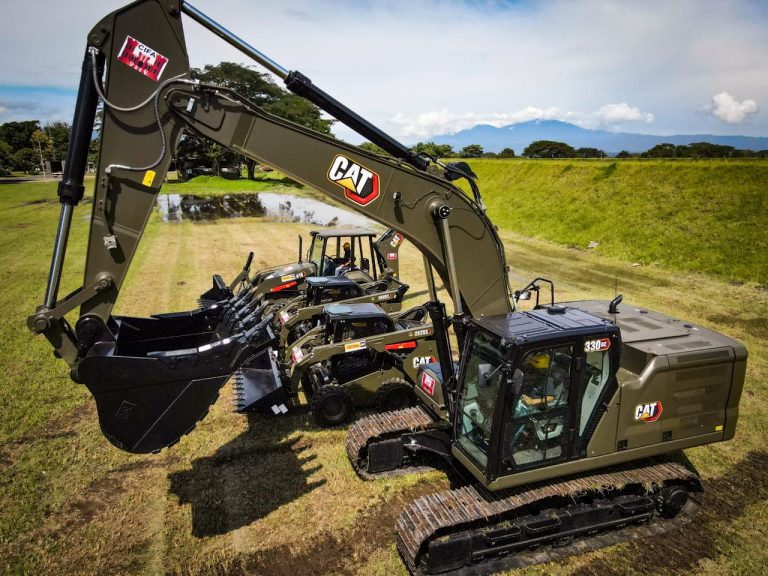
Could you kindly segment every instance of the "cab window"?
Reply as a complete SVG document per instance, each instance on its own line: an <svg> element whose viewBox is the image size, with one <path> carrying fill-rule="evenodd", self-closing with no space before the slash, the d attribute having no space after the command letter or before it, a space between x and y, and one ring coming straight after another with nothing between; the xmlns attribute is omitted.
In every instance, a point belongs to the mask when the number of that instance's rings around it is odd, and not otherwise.
<svg viewBox="0 0 768 576"><path fill-rule="evenodd" d="M463 386L459 398L459 417L457 423L457 441L467 454L485 469L487 465L495 407L503 379L505 360L499 351L500 347L500 338L491 334L479 331L474 336L464 370Z"/></svg>
<svg viewBox="0 0 768 576"><path fill-rule="evenodd" d="M580 424L579 422L579 436L583 436L587 425L596 408L610 377L610 354L606 351L593 351L586 353L586 375L582 384L581 397Z"/></svg>
<svg viewBox="0 0 768 576"><path fill-rule="evenodd" d="M519 393L509 405L503 437L503 458L506 463L517 467L532 466L538 463L564 458L567 452L569 411L568 405L571 392L573 347L569 345L531 350L523 354L518 364L523 379Z"/></svg>

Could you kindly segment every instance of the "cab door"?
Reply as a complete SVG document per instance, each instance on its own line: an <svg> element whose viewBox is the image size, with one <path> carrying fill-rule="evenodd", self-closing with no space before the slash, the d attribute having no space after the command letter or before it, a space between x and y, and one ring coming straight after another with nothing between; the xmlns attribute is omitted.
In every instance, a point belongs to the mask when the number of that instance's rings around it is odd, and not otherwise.
<svg viewBox="0 0 768 576"><path fill-rule="evenodd" d="M501 476L512 472L545 466L570 458L573 442L573 400L578 379L577 360L579 353L577 342L561 342L553 345L520 350L517 363L516 379L522 378L522 385L516 383L514 394L505 407L505 416L501 439Z"/></svg>

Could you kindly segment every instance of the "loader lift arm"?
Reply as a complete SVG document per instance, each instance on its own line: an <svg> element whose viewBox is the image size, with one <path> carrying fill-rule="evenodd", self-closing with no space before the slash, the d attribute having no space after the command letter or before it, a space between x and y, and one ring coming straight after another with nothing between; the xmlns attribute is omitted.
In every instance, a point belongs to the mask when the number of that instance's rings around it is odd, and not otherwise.
<svg viewBox="0 0 768 576"><path fill-rule="evenodd" d="M324 193L385 226L397 229L423 253L427 264L439 274L453 299L458 328L463 315L479 316L508 313L511 309L504 249L472 182L473 198L451 183L463 172L419 156L323 92L297 71L290 73L188 4L164 0L139 0L107 16L89 33L65 174L59 190L62 208L44 304L27 321L31 330L44 334L72 369L72 378L87 385L96 398L103 431L116 445L133 452L153 451L174 442L203 416L228 376L263 347L270 337L242 323L235 332L222 333L202 311L140 319L112 317L111 312L166 175L174 147L185 130L192 130L252 159L269 164L294 179ZM267 113L229 89L191 81L181 17L183 12L283 78L290 90L305 97L392 154L394 158L378 156ZM83 197L83 175L99 96L105 103L83 287L59 301L58 290L73 209ZM73 329L64 316L79 306L81 311ZM451 365L450 354L441 354L447 373ZM207 370L196 368L203 357Z"/></svg>

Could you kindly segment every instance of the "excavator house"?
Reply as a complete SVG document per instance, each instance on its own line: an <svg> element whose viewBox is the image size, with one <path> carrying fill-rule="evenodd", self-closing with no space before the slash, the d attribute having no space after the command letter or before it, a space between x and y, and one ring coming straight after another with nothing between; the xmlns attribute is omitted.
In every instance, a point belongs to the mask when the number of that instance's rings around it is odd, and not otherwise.
<svg viewBox="0 0 768 576"><path fill-rule="evenodd" d="M428 314L436 354L413 361L415 406L364 417L350 427L345 445L353 467L364 480L438 466L451 468L461 480L456 488L417 499L404 509L395 526L399 552L412 574L488 573L584 552L632 538L654 537L690 521L704 500L699 476L676 457L685 449L734 438L748 352L741 343L704 327L620 301L557 302L550 282L550 297L540 303L539 292L548 281L539 278L513 295L509 287L504 247L484 206L474 173L466 163L447 163L415 153L318 88L302 73L285 69L191 5L177 0L139 0L104 17L88 34L65 174L59 188L61 211L44 301L28 319L29 329L45 336L70 369L73 380L86 386L95 398L102 432L118 448L137 453L152 453L174 444L204 417L225 383L239 370L276 371L275 358L264 353L275 344L279 318L248 290L228 295L211 307L144 318L113 316L112 310L161 187L177 142L186 129L279 171L361 213L411 242L423 254L429 290ZM376 155L267 113L231 89L191 79L181 17L203 26L275 74L286 86L386 151L390 156ZM83 286L61 299L58 294L71 219L84 194L84 170L99 99L105 107ZM387 343L393 360L424 334L417 324L403 327L402 340ZM350 354L366 349L366 340L351 334L334 343ZM442 280L452 301L452 316L438 299L434 274ZM315 393L336 384L332 373L317 379ZM536 294L532 310L520 311L518 303ZM469 194L454 184L459 178L467 181ZM311 364L313 344L301 350ZM457 349L452 351L449 329L453 329Z"/></svg>

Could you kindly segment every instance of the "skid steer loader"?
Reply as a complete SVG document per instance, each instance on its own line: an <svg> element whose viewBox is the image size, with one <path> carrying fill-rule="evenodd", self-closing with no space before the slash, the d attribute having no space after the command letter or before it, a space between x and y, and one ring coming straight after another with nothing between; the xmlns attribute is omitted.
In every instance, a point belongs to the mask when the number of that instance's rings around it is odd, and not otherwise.
<svg viewBox="0 0 768 576"><path fill-rule="evenodd" d="M413 391L418 367L424 363L434 362L437 354L433 326L428 320L428 309L422 305L398 314L388 314L377 304L340 304L325 305L316 326L282 350L282 363L279 353L271 349L264 350L255 365L245 366L235 374L235 411L270 410L276 414L298 404L298 392L301 386L309 401L311 413L320 426L334 426L348 422L357 406L373 406L383 412L412 406L416 398Z"/></svg>

